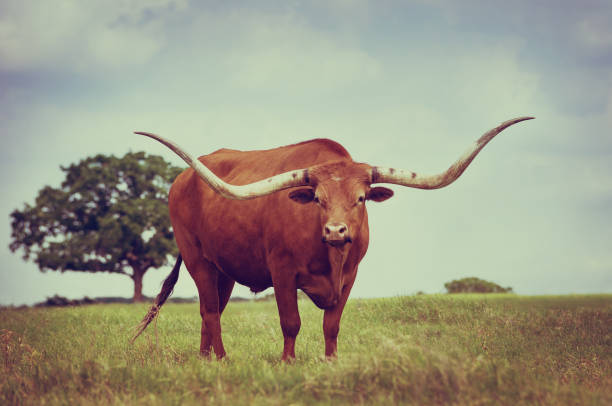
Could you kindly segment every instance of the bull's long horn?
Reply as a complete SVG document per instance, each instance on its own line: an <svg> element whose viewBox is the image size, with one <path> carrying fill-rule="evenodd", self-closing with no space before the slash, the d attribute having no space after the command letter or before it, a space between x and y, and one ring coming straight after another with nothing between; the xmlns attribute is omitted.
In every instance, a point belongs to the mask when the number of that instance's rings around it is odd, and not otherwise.
<svg viewBox="0 0 612 406"><path fill-rule="evenodd" d="M299 186L310 185L310 179L308 173L308 169L303 169L295 170L283 173L252 183L245 185L233 185L225 182L217 176L197 159L193 158L190 154L181 149L178 145L155 134L144 132L134 132L137 134L144 135L160 142L169 148L185 161L211 188L226 198L241 200L246 200L270 194L283 189Z"/></svg>
<svg viewBox="0 0 612 406"><path fill-rule="evenodd" d="M415 172L398 169L382 167L376 166L372 168L371 179L372 183L388 183L423 189L435 189L444 187L455 181L464 171L485 145L499 133L508 127L522 121L533 119L535 117L521 117L510 120L504 122L497 127L489 131L479 138L472 147L465 152L453 165L444 172L436 175L425 176L416 174Z"/></svg>

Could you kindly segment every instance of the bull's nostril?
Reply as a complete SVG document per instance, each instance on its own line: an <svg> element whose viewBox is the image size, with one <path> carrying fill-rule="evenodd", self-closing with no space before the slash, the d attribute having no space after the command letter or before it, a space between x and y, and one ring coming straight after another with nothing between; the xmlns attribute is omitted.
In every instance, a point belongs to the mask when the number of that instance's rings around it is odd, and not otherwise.
<svg viewBox="0 0 612 406"><path fill-rule="evenodd" d="M342 226L344 227L342 227L338 230L340 234L342 234L346 231L346 227Z"/></svg>
<svg viewBox="0 0 612 406"><path fill-rule="evenodd" d="M326 234L330 234L331 233L331 229L330 231L329 227L325 226L325 230L324 228Z"/></svg>

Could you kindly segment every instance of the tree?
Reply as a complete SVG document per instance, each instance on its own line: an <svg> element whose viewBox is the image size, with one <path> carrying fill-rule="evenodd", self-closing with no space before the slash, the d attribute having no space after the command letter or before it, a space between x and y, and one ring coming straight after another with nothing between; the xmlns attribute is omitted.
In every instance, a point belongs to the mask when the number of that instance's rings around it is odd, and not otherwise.
<svg viewBox="0 0 612 406"><path fill-rule="evenodd" d="M445 287L448 293L512 293L513 289L510 287L504 288L494 283L474 277L469 277L445 283Z"/></svg>
<svg viewBox="0 0 612 406"><path fill-rule="evenodd" d="M148 269L160 267L167 264L169 255L178 255L167 209L167 197L170 184L182 169L172 166L160 157L138 153L128 153L123 157L97 155L60 169L65 172L65 179L59 188L47 186L40 190L33 206L26 203L24 209L11 212L12 241L9 247L13 252L22 248L24 260L33 259L41 271L52 270L56 271L107 272L127 275L134 280L134 301L142 301L142 279Z"/></svg>

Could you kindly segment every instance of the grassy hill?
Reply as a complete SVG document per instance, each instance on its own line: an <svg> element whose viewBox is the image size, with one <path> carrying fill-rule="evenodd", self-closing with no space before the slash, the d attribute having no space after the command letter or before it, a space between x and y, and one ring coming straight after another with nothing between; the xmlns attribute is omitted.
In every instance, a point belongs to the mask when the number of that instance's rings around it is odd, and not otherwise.
<svg viewBox="0 0 612 406"><path fill-rule="evenodd" d="M128 342L132 327L140 321L148 305L114 304L59 308L0 309L0 404L148 404L157 405L200 404L271 404L275 405L304 404L498 404L513 405L612 404L612 295L526 297L511 295L430 295L349 301L343 317L339 339L339 360L330 363L323 359L322 312L305 300L300 300L302 327L296 346L297 361L291 365L281 365L282 339L275 302L230 303L222 319L224 343L230 359L220 362L203 360L198 356L200 323L197 304L166 304L155 327L153 323L132 347Z"/></svg>

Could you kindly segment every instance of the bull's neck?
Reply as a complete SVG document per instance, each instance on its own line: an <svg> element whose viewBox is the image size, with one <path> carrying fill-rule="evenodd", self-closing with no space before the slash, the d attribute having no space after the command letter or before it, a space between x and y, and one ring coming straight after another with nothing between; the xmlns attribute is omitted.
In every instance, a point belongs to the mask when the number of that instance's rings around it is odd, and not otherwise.
<svg viewBox="0 0 612 406"><path fill-rule="evenodd" d="M343 268L351 248L351 244L347 244L343 247L338 247L328 246L328 257L331 270L332 280L332 285L339 285L333 288L338 291L341 289L342 283Z"/></svg>

